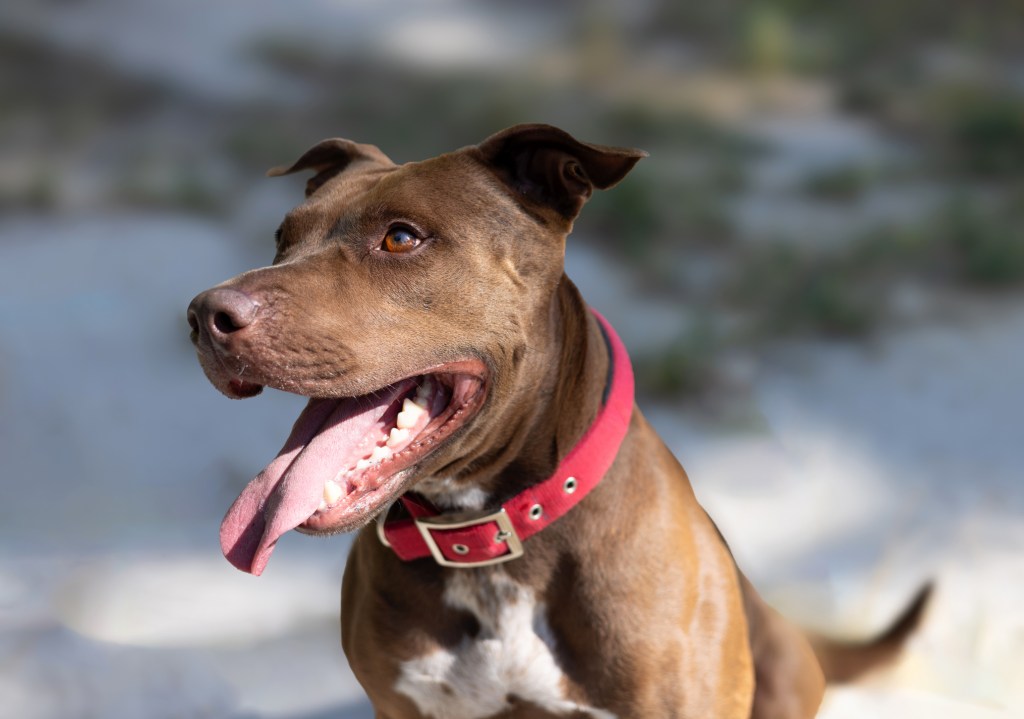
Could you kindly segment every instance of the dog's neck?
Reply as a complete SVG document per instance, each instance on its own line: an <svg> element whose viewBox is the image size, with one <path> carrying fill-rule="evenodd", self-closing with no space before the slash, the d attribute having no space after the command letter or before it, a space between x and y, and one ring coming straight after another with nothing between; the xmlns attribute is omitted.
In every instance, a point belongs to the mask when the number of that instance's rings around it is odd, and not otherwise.
<svg viewBox="0 0 1024 719"><path fill-rule="evenodd" d="M544 478L550 475L562 459L579 440L598 414L608 382L609 348L593 315L588 309L575 285L564 274L553 304L558 316L554 322L554 341L559 344L558 365L551 368L549 379L555 389L533 429L528 443L540 445L542 438L555 438L555 443L547 457L548 464L540 469Z"/></svg>
<svg viewBox="0 0 1024 719"><path fill-rule="evenodd" d="M543 335L548 347L531 347L533 357L557 357L559 361L537 364L526 371L518 393L532 404L532 411L521 413L517 423L499 428L504 435L500 441L489 440L490 453L474 458L467 471L457 476L441 474L422 481L415 489L442 510L480 509L500 504L526 487L547 479L592 423L600 409L609 367L608 349L596 321L587 308L574 284L564 274L553 295L550 310L542 320L548 324Z"/></svg>

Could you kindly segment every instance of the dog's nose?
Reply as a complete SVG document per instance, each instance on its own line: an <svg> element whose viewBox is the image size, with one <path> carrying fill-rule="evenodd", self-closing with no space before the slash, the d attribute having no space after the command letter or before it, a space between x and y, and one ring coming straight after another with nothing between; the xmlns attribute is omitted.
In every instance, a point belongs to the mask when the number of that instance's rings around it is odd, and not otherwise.
<svg viewBox="0 0 1024 719"><path fill-rule="evenodd" d="M227 288L215 288L204 292L195 297L190 304L187 313L193 343L198 343L201 335L206 333L213 342L224 343L230 336L251 325L255 322L260 304L244 292Z"/></svg>

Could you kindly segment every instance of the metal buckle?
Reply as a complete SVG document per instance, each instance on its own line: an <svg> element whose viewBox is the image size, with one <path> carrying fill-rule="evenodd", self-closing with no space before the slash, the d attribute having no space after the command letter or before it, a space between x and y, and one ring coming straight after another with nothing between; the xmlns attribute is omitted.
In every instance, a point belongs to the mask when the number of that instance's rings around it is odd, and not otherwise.
<svg viewBox="0 0 1024 719"><path fill-rule="evenodd" d="M506 562L522 556L524 552L522 544L505 509L503 508L490 514L470 519L460 519L466 514L431 517L414 518L415 523L436 562L442 566L458 568L468 568L488 566ZM482 525L491 522L497 523L498 529L497 536L501 537L508 549L507 553L490 559L473 562L452 561L445 557L432 534L432 529L441 530L450 530Z"/></svg>

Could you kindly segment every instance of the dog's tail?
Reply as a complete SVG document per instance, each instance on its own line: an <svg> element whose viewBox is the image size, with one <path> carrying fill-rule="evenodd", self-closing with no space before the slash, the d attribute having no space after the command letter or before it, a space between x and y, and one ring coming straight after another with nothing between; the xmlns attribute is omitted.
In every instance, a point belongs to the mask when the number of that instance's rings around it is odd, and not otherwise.
<svg viewBox="0 0 1024 719"><path fill-rule="evenodd" d="M920 589L909 604L887 629L875 637L862 642L842 642L809 632L808 638L828 683L842 683L852 681L873 669L890 663L898 657L907 639L918 627L928 605L934 586L930 582Z"/></svg>

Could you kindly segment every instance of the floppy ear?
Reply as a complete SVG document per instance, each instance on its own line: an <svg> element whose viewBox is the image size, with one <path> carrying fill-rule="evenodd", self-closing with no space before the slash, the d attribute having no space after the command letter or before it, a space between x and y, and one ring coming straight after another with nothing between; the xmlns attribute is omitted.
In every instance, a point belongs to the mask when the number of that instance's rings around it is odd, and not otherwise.
<svg viewBox="0 0 1024 719"><path fill-rule="evenodd" d="M480 159L495 170L504 183L531 202L554 210L565 220L572 221L595 189L607 189L619 182L647 152L641 150L611 147L580 142L563 130L544 124L525 124L512 127L493 135L477 146Z"/></svg>
<svg viewBox="0 0 1024 719"><path fill-rule="evenodd" d="M305 195L309 197L326 182L343 171L352 163L363 161L371 161L381 164L390 165L394 164L383 152L373 145L355 143L349 140L338 138L330 138L322 141L308 150L292 166L282 166L273 168L267 172L267 176L272 177L285 175L303 170L312 169L317 173L307 181Z"/></svg>

